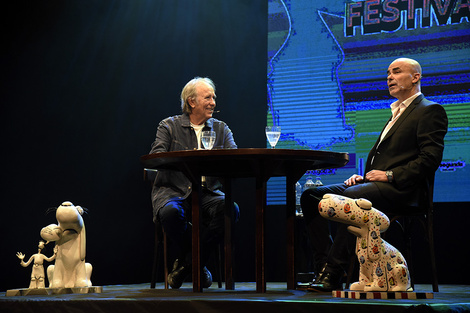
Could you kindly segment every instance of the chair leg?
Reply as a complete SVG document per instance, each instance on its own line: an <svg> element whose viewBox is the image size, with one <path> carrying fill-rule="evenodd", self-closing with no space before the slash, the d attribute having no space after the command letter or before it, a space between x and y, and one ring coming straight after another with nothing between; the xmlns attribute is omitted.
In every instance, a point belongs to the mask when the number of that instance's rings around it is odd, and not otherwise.
<svg viewBox="0 0 470 313"><path fill-rule="evenodd" d="M156 286L157 277L159 270L159 263L161 256L161 246L163 243L163 253L164 275L164 283L165 289L168 289L168 273L167 250L167 239L166 235L161 226L157 221L155 225L154 242L155 242L154 247L154 254L152 266L151 287L153 290Z"/></svg>
<svg viewBox="0 0 470 313"><path fill-rule="evenodd" d="M160 239L158 227L158 224L155 224L154 241L154 255L153 259L152 268L151 284L150 288L154 289L156 285L157 276L158 270L158 264L160 257Z"/></svg>
<svg viewBox="0 0 470 313"><path fill-rule="evenodd" d="M168 280L168 260L167 241L167 237L166 233L165 233L162 228L163 236L163 254L164 262L163 260L164 266L164 285L165 289L169 289Z"/></svg>
<svg viewBox="0 0 470 313"><path fill-rule="evenodd" d="M222 250L220 243L218 246L218 281L218 288L222 288L222 263L222 254L223 248Z"/></svg>
<svg viewBox="0 0 470 313"><path fill-rule="evenodd" d="M428 250L431 263L432 279L432 284L433 292L439 292L437 272L436 258L434 245L433 226L433 217L432 212L425 216L425 220L423 222L422 220L425 233L425 239L428 244ZM411 251L411 221L412 217L406 217L407 221L406 222L405 231L407 246L407 259L410 270L410 275L412 280L411 285L414 289L413 273L414 275L413 269Z"/></svg>
<svg viewBox="0 0 470 313"><path fill-rule="evenodd" d="M433 224L433 217L432 208L431 210L426 217L426 224L428 241L429 253L431 260L431 267L433 278L432 287L433 285L433 292L439 292L438 284L437 269L435 251L434 245Z"/></svg>
<svg viewBox="0 0 470 313"><path fill-rule="evenodd" d="M432 212L426 215L424 221L420 219L419 220L423 225L425 233L425 240L427 240L428 246L429 255L431 263L432 277L432 282L433 292L439 292L438 283L437 270L435 250L434 246L433 225L433 217ZM412 255L412 235L411 233L413 216L403 216L403 223L398 223L403 233L403 237L405 242L405 247L404 256L407 262L410 274L411 280L411 286L414 290L414 271ZM398 221L396 217L392 221Z"/></svg>
<svg viewBox="0 0 470 313"><path fill-rule="evenodd" d="M414 290L414 269L413 265L412 248L412 236L411 231L412 227L412 217L409 217L405 216L407 217L403 217L403 225L402 225L405 244L405 259L406 259L409 271L411 283L411 286Z"/></svg>

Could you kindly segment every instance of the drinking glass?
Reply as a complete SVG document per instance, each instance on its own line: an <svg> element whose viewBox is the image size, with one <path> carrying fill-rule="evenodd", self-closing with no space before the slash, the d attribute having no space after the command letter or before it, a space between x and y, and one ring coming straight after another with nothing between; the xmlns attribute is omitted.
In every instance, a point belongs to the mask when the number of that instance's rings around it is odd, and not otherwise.
<svg viewBox="0 0 470 313"><path fill-rule="evenodd" d="M202 138L201 136L202 143L205 149L211 150L213 147L216 139L216 135L215 131L203 131L202 134Z"/></svg>
<svg viewBox="0 0 470 313"><path fill-rule="evenodd" d="M266 126L265 133L266 131L266 136L272 148L274 149L280 137L281 131L281 130L280 126Z"/></svg>

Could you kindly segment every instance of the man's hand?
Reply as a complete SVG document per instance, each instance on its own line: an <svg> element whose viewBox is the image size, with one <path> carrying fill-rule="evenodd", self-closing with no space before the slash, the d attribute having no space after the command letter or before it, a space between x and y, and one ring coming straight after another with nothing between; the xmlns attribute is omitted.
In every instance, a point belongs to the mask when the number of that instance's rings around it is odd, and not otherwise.
<svg viewBox="0 0 470 313"><path fill-rule="evenodd" d="M351 186L355 185L364 181L363 177L360 175L355 174L353 175L345 181L344 182L347 186Z"/></svg>
<svg viewBox="0 0 470 313"><path fill-rule="evenodd" d="M365 181L369 181L374 182L372 181L381 182L388 182L388 179L385 173L385 171L377 170L372 170L365 174Z"/></svg>

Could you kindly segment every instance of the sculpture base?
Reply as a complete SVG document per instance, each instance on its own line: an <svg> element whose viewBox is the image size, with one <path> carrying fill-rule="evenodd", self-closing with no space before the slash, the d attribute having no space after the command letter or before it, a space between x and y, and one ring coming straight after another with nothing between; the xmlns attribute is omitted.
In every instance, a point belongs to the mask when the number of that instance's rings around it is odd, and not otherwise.
<svg viewBox="0 0 470 313"><path fill-rule="evenodd" d="M98 293L102 293L102 286L93 286L91 287L85 287L63 288L51 288L29 289L15 289L7 290L5 296L19 296L42 295L46 295L69 294L77 294Z"/></svg>
<svg viewBox="0 0 470 313"><path fill-rule="evenodd" d="M344 290L346 291L334 290L332 292L332 296L338 298L361 299L414 299L412 300L419 299L434 299L434 292L374 292L354 291Z"/></svg>

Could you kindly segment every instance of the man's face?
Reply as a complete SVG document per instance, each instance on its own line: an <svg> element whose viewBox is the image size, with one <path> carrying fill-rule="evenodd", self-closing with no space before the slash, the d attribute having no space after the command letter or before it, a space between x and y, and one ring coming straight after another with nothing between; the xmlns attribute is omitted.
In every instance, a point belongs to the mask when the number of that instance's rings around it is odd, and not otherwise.
<svg viewBox="0 0 470 313"><path fill-rule="evenodd" d="M412 95L416 92L415 87L415 83L417 83L419 79L420 75L414 72L413 67L405 61L399 60L390 64L390 65L387 71L387 83L389 90L390 95L402 101L406 99Z"/></svg>
<svg viewBox="0 0 470 313"><path fill-rule="evenodd" d="M210 118L212 117L216 103L215 101L216 97L215 93L211 86L204 83L201 83L196 86L196 96L194 99L190 99L189 103L191 104L192 110L191 114L194 119L198 121L202 124Z"/></svg>

